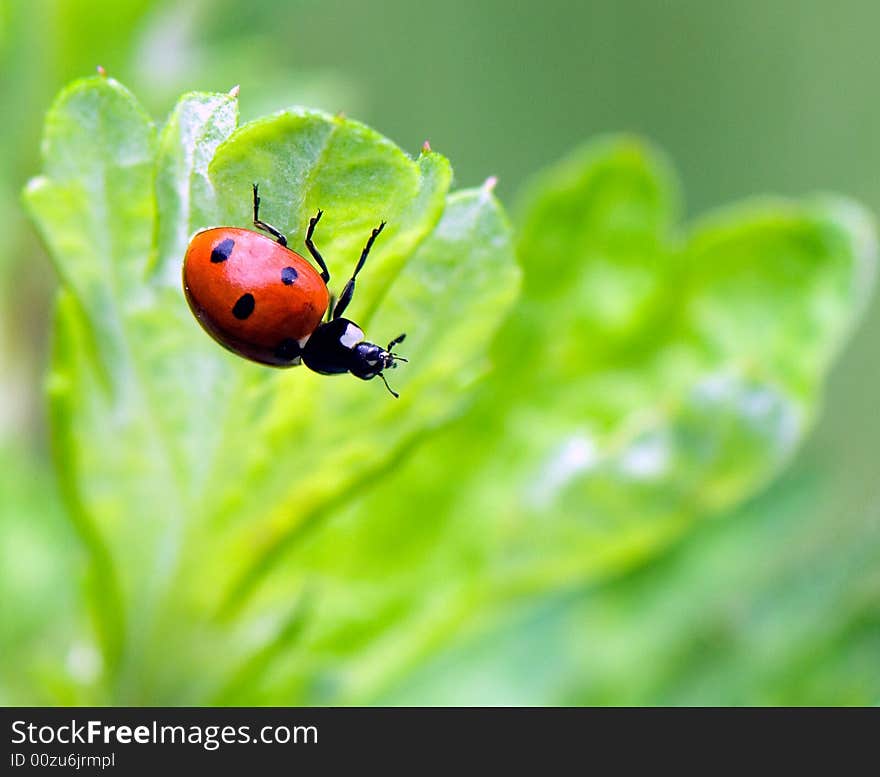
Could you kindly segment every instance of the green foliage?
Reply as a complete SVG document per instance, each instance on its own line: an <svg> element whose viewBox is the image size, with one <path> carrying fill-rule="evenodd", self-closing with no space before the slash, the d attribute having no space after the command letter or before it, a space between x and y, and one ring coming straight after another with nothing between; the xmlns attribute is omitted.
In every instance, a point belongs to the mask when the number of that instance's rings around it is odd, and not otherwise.
<svg viewBox="0 0 880 777"><path fill-rule="evenodd" d="M104 666L95 683L72 678L68 694L84 701L144 703L346 703L405 698L408 682L432 689L419 702L443 699L444 670L427 679L418 671L463 636L489 632L525 602L585 583L607 581L654 556L708 516L737 505L771 480L806 436L820 404L823 379L869 293L876 253L872 220L858 205L838 198L751 202L704 219L686 231L677 226L679 196L668 163L637 140L616 137L592 144L538 178L523 200L518 248L524 287L514 306L518 283L509 224L488 188L447 194L451 174L445 158L428 152L415 161L362 124L309 111L291 110L236 128L237 104L228 94L186 94L159 133L128 92L112 80L86 79L62 92L47 120L44 176L32 182L25 197L61 276L49 389L54 453L65 500L91 555L90 597ZM410 363L393 375L403 398L393 403L379 386L251 365L221 350L197 327L181 296L178 268L190 234L206 225L249 223L249 183L260 181L266 219L282 228L296 247L309 216L324 207L318 240L336 283L346 277L368 231L380 218L389 221L351 311L377 340L407 328ZM540 702L581 670L561 660ZM489 675L456 698L493 700ZM562 627L560 654L577 649Z"/></svg>
<svg viewBox="0 0 880 777"><path fill-rule="evenodd" d="M287 569L311 567L324 588L317 609L335 615L316 624L314 641L278 663L270 682L300 686L321 677L321 702L388 701L457 703L578 701L567 687L583 668L569 658L585 648L575 611L555 631L539 616L489 642L495 652L519 655L520 664L492 666L491 649L477 672L463 672L465 659L449 647L501 628L534 596L547 608L541 597L582 584L612 580L654 557L704 518L743 501L770 480L804 439L820 400L822 378L868 295L875 256L873 221L861 208L845 200L757 201L703 219L683 235L674 225L678 195L667 163L643 144L627 138L594 143L536 180L524 202L519 251L524 273L523 294L496 339L496 370L469 414L403 463L368 495L288 556ZM620 653L621 676L636 670L639 656ZM431 504L430 520L414 520L413 505ZM559 665L534 667L546 646ZM269 686L248 701L272 699ZM586 700L614 702L609 696L584 695ZM368 582L372 619L364 613ZM328 583L344 567L343 582Z"/></svg>
<svg viewBox="0 0 880 777"><path fill-rule="evenodd" d="M44 176L31 182L25 199L54 257L64 287L58 299L49 390L55 458L67 502L93 555L92 597L106 670L95 698L137 701L205 698L182 687L195 679L207 694L216 678L192 672L234 626L223 621L257 582L272 573L272 557L327 509L388 468L395 455L463 408L467 386L485 370L488 339L514 297L517 281L507 223L488 190L462 192L448 197L449 165L439 154L425 153L415 163L380 135L354 122L307 111L289 111L235 129L236 104L230 95L185 95L158 137L151 122L128 92L114 81L92 77L64 90L47 118ZM394 374L403 399L391 402L380 384L323 380L303 370L273 371L245 362L221 350L201 331L183 301L178 268L190 234L205 225L249 223L252 180L260 181L266 218L285 230L295 246L309 217L320 205L326 212L317 237L336 283L347 277L370 229L382 218L389 224L371 259L370 277L360 285L351 313L381 340L408 326L409 369ZM214 669L221 680L254 646L235 643ZM297 591L291 589L277 615L285 620L296 607ZM169 643L176 646L174 667L164 661Z"/></svg>
<svg viewBox="0 0 880 777"><path fill-rule="evenodd" d="M785 475L770 491L721 520L706 522L670 553L628 573L580 590L555 593L514 606L498 627L457 636L378 701L387 704L417 704L426 697L435 703L519 704L702 705L722 701L726 704L872 705L880 699L877 659L880 641L880 583L876 571L880 556L880 525L877 508L852 503L846 511L836 511L833 481L810 463Z"/></svg>

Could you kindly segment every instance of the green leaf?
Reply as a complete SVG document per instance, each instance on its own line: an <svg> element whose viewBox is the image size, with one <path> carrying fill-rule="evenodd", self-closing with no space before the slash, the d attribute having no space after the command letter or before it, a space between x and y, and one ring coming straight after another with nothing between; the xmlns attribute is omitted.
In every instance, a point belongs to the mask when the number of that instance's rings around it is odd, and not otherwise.
<svg viewBox="0 0 880 777"><path fill-rule="evenodd" d="M387 704L458 704L795 705L871 705L880 697L877 665L880 580L876 573L880 550L880 527L876 505L853 499L849 473L830 473L810 456L766 493L719 521L706 522L664 559L584 590L550 594L516 608L493 629L473 630L466 638L450 641L380 702Z"/></svg>
<svg viewBox="0 0 880 777"><path fill-rule="evenodd" d="M517 452L514 479L520 483L521 543L508 557L521 556L527 576L564 581L608 554L616 558L633 539L639 544L746 498L775 475L805 437L820 401L823 378L869 294L876 256L873 220L861 207L839 198L823 197L795 201L759 200L707 217L682 237L676 237L671 219L678 199L665 162L637 141L619 138L588 147L538 179L527 196L520 250L525 272L523 306L528 315L509 321L508 337L500 344L499 372L528 387L525 397L515 395L506 416L503 447ZM523 361L510 345L528 337L541 355L541 370ZM535 544L533 521L555 515ZM548 281L547 268L560 268L564 283ZM553 318L551 332L536 323Z"/></svg>
<svg viewBox="0 0 880 777"><path fill-rule="evenodd" d="M111 349L104 358L111 358L124 352L123 334L119 329L120 299L135 292L141 284L150 245L154 206L151 194L156 131L142 109L113 81L101 82L101 88L94 88L89 81L80 81L63 92L47 117L43 143L45 175L30 182L26 198L63 283L81 306L92 327L107 331L101 342Z"/></svg>
<svg viewBox="0 0 880 777"><path fill-rule="evenodd" d="M249 633L269 628L266 644L275 646L271 656L215 699L220 702L263 704L282 699L323 699L327 691L319 688L328 650L356 649L366 638L355 633L337 596L358 609L359 631L381 633L386 619L374 606L388 597L402 602L425 594L393 577L396 567L407 558L410 535L431 530L435 520L434 509L420 514L412 511L407 522L400 522L400 506L416 512L419 505L406 494L390 499L390 513L398 523L391 525L381 519L385 510L379 507L369 529L344 519L348 512L343 502L335 504L300 542L280 549L284 554L276 574L263 582L246 609L238 613L239 629ZM497 310L508 308L516 295L519 274L511 259L512 248L509 227L501 207L486 188L459 192L450 196L441 221L420 247L395 283L394 294L385 301L378 317L379 323L414 319L428 309L442 326L421 326L406 340L411 353L432 352L432 360L412 369L406 393L418 398L420 417L434 417L446 402L448 391L463 395L488 366L485 351L497 326ZM302 590L306 599L302 609L297 608L297 646L288 645L289 624L278 618L291 592ZM350 677L344 689L344 698L357 698L359 678ZM409 434L407 429L388 429L399 422L390 418L380 434ZM370 656L362 655L363 673L372 671ZM316 696L301 696L302 688L314 686ZM393 660L393 650L381 660Z"/></svg>
<svg viewBox="0 0 880 777"><path fill-rule="evenodd" d="M147 116L122 87L112 80L92 79L75 83L61 94L47 117L43 148L46 175L30 182L25 201L50 251L64 286L58 300L49 391L54 451L61 484L71 512L93 553L93 600L107 664L112 669L120 661L123 639L122 598L145 584L144 555L149 553L149 539L162 519L180 520L182 509L158 511L143 529L142 543L128 541L118 518L151 492L151 478L167 479L170 475L141 386L128 378L137 367L126 317L126 303L142 295L143 280L150 249L154 208L152 190L155 132ZM118 570L142 570L126 589ZM116 484L129 479L138 493L119 491ZM119 557L111 559L113 545L118 544ZM89 507L91 500L101 505L97 510Z"/></svg>
<svg viewBox="0 0 880 777"><path fill-rule="evenodd" d="M238 118L238 100L230 95L191 93L182 97L161 132L156 163L156 196L158 211L155 228L153 273L176 290L180 283L181 270L179 257L183 255L192 234L211 220L217 208L212 184L208 176L208 167L218 147L236 129Z"/></svg>
<svg viewBox="0 0 880 777"><path fill-rule="evenodd" d="M465 408L471 384L486 370L488 344L517 290L508 225L488 191L452 195L443 219L451 170L443 156L427 152L414 161L388 141L359 123L307 110L286 111L235 129L237 107L231 95L185 94L158 136L130 93L113 81L93 77L64 91L47 117L46 174L27 189L26 202L52 253L64 285L58 300L49 391L55 456L67 504L91 550L96 584L90 590L108 670L96 683L108 701L200 701L223 688L261 647L265 632L242 635L236 615L258 583L281 586L285 596L270 612L272 619L296 623L298 586L272 564L280 552L333 505L378 479L400 453ZM372 227L382 220L389 222L360 280L351 312L380 343L406 329L409 363L392 375L402 398L395 403L378 383L322 378L303 369L271 370L226 353L205 335L187 309L178 278L184 249L191 233L211 225L249 225L251 182L260 183L264 219L286 231L295 249L309 218L320 207L326 211L315 237L332 271L332 286L342 288ZM201 671L218 644L229 645L211 671ZM170 649L179 657L172 667L164 658Z"/></svg>
<svg viewBox="0 0 880 777"><path fill-rule="evenodd" d="M229 94L186 94L158 135L132 96L112 80L88 79L63 92L47 120L46 174L29 186L26 201L54 256L64 287L57 301L49 391L54 454L65 503L91 556L90 597L105 668L87 688L81 680L55 684L89 701L143 703L346 703L385 700L493 700L506 682L477 668L466 690L443 678L480 635L501 635L514 614L554 625L534 645L554 655L559 671L535 672L533 688L556 688L562 701L581 698L569 683L584 682L584 698L603 699L567 639L584 617L557 592L620 577L723 510L734 508L773 479L805 438L819 410L823 382L871 290L876 256L873 220L857 205L838 197L753 200L678 228L679 195L669 163L637 139L612 137L587 146L535 180L524 199L518 252L524 278L521 297L507 218L487 187L449 195L449 163L433 152L412 160L390 142L357 122L297 108L236 128L237 105ZM403 397L395 403L379 384L260 368L223 351L199 329L178 287L181 256L193 231L220 224L249 226L251 183L260 183L264 218L282 228L297 249L310 215L325 210L316 238L338 288L344 283L372 226L389 221L359 286L352 313L378 342L407 330L407 364L390 376Z"/></svg>
<svg viewBox="0 0 880 777"><path fill-rule="evenodd" d="M334 618L313 623L308 649L268 676L274 688L295 688L300 700L325 703L413 700L408 682L425 691L419 702L498 700L490 687L471 682L458 698L445 694L442 670L433 689L420 684L419 666L470 637L499 628L531 597L617 576L654 557L709 516L738 504L772 480L802 442L818 410L824 377L870 293L876 256L873 220L861 207L840 198L758 200L709 216L685 232L674 225L679 195L666 160L637 140L622 137L592 144L538 178L524 200L519 256L524 270L523 294L495 341L496 368L480 399L460 422L406 459L381 484L286 557L289 568L316 567L323 582L314 608ZM412 519L413 504L430 504L430 521ZM369 585L381 573L382 585Z"/></svg>

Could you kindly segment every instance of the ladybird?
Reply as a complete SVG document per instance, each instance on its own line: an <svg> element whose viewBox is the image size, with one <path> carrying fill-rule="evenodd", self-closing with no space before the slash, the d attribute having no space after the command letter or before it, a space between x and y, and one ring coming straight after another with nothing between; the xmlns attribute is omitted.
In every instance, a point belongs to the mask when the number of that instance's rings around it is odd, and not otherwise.
<svg viewBox="0 0 880 777"><path fill-rule="evenodd" d="M190 309L205 331L224 347L249 360L276 367L291 367L302 364L323 375L350 373L366 381L379 376L395 399L399 395L389 387L383 371L407 360L392 351L406 336L398 335L384 348L365 340L364 331L351 320L341 317L353 298L357 278L377 237L385 227L385 221L372 230L353 272L334 305L328 287L330 276L326 263L313 242L315 228L324 213L320 210L310 219L304 244L321 271L288 247L285 235L259 218L260 199L257 184L253 184L253 225L272 237L244 228L216 227L197 232L188 246L183 263L183 289Z"/></svg>

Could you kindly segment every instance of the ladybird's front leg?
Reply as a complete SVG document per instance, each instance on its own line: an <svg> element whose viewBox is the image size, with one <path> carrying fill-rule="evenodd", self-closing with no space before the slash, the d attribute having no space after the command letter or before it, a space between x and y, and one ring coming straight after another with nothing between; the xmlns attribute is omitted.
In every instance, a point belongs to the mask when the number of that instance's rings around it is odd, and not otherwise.
<svg viewBox="0 0 880 777"><path fill-rule="evenodd" d="M368 255L376 238L383 230L387 223L383 221L377 228L373 229L371 234L368 239L353 273L340 295L339 300L333 314L333 319L339 318L345 310L352 299L355 288L356 277L364 265Z"/></svg>

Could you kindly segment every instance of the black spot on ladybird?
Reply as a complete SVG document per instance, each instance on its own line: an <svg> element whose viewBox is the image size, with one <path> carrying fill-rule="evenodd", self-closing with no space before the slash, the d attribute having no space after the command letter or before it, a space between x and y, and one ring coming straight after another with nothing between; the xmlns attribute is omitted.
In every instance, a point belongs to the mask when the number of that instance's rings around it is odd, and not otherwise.
<svg viewBox="0 0 880 777"><path fill-rule="evenodd" d="M235 317L240 320L245 320L253 313L255 306L255 301L253 295L248 292L240 297L232 308L232 312Z"/></svg>
<svg viewBox="0 0 880 777"><path fill-rule="evenodd" d="M302 352L298 342L291 338L286 338L279 343L275 350L275 356L280 359L287 361L292 361L300 356Z"/></svg>
<svg viewBox="0 0 880 777"><path fill-rule="evenodd" d="M221 263L227 260L231 254L235 244L233 240L229 238L226 238L214 247L211 254L210 261L213 263Z"/></svg>
<svg viewBox="0 0 880 777"><path fill-rule="evenodd" d="M291 285L297 280L298 274L295 268L291 267L284 267L281 272L281 279L284 285Z"/></svg>

